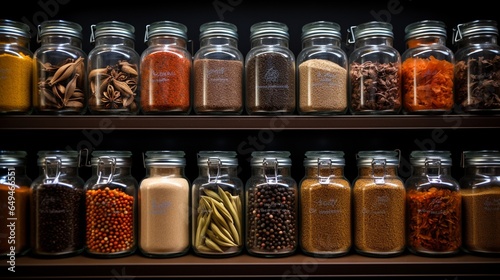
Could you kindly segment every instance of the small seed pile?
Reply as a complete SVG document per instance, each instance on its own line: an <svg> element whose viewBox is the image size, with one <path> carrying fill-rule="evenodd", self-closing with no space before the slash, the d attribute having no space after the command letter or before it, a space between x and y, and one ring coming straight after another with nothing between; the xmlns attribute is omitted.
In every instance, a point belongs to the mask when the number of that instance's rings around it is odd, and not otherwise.
<svg viewBox="0 0 500 280"><path fill-rule="evenodd" d="M87 227L86 234L87 250L92 253L116 253L125 252L131 250L135 244L134 239L134 211L133 207L134 203L134 197L119 190L107 187L103 189L91 190L86 191L86 217Z"/></svg>
<svg viewBox="0 0 500 280"><path fill-rule="evenodd" d="M242 246L242 229L241 218L242 208L240 196L235 196L219 187L217 192L208 189L204 189L204 195L200 197L199 202L194 241L195 248L201 252L206 253L224 253L230 251L234 251L234 249Z"/></svg>

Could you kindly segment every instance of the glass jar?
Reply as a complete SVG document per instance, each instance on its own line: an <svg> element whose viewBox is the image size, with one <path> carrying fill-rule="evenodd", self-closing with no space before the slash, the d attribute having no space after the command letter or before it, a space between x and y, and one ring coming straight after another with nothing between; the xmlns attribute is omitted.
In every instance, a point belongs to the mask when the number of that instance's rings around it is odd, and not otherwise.
<svg viewBox="0 0 500 280"><path fill-rule="evenodd" d="M325 21L317 21L306 24L302 27L302 49L297 58L298 98L298 110L300 114L342 114L346 112L348 104L347 97L347 75L348 61L346 53L341 49L341 38L340 27L337 23Z"/></svg>
<svg viewBox="0 0 500 280"><path fill-rule="evenodd" d="M144 114L188 114L191 108L190 85L192 62L191 55L187 49L187 27L180 23L169 21L157 21L146 26L144 43L148 46L141 54L141 97L141 109Z"/></svg>
<svg viewBox="0 0 500 280"><path fill-rule="evenodd" d="M138 194L138 201L139 235L138 246L142 254L148 257L170 257L184 255L189 250L190 242L190 230L189 225L190 217L189 210L190 202L189 198L190 192L189 182L185 176L184 171L186 163L183 151L147 151L145 154L145 162L146 174L145 178L141 181Z"/></svg>
<svg viewBox="0 0 500 280"><path fill-rule="evenodd" d="M31 187L32 237L32 253L39 256L64 257L82 253L84 249L85 231L85 202L84 181L78 174L80 155L78 151L38 151L39 176L32 182Z"/></svg>
<svg viewBox="0 0 500 280"><path fill-rule="evenodd" d="M462 213L463 239L462 247L466 252L492 255L491 254L500 254L500 240L497 235L500 231L500 152L491 150L482 150L478 151L463 151L463 159L464 175L459 181L462 198Z"/></svg>
<svg viewBox="0 0 500 280"><path fill-rule="evenodd" d="M108 258L126 256L134 253L136 249L137 231L137 210L137 195L138 183L135 178L131 175L132 155L131 151L116 151L107 150L92 152L91 164L92 168L92 176L85 182L86 206L86 242L85 251L90 255L96 257L106 257Z"/></svg>
<svg viewBox="0 0 500 280"><path fill-rule="evenodd" d="M62 20L47 20L38 25L38 35L37 40L41 46L34 52L33 103L35 113L44 114L81 114L85 113L87 104L87 76L86 72L87 66L87 55L82 49L82 27L78 24L73 22Z"/></svg>
<svg viewBox="0 0 500 280"><path fill-rule="evenodd" d="M357 157L358 174L353 183L354 239L355 251L363 255L378 257L390 257L402 254L405 249L405 205L406 193L403 180L398 175L398 168L400 160L400 155L398 151L376 150L372 151L358 151Z"/></svg>
<svg viewBox="0 0 500 280"><path fill-rule="evenodd" d="M127 23L116 21L105 21L91 26L91 43L95 45L88 55L88 64L89 110L91 114L136 114L139 110L138 82L140 57L135 48L135 27Z"/></svg>
<svg viewBox="0 0 500 280"><path fill-rule="evenodd" d="M281 114L294 113L296 104L295 71L295 57L293 52L289 48L289 35L287 25L279 22L269 21L254 23L250 29L251 50L247 53L245 60L246 105L246 110L248 114Z"/></svg>
<svg viewBox="0 0 500 280"><path fill-rule="evenodd" d="M198 154L198 160L199 176L193 181L192 192L192 246L195 254L202 256L215 257L236 255L242 252L244 246L243 241L243 206L242 202L243 198L244 190L243 182L238 178L238 161L236 157L236 152L230 151L200 151Z"/></svg>
<svg viewBox="0 0 500 280"><path fill-rule="evenodd" d="M496 113L500 111L500 85L498 82L498 71L500 71L500 48L497 41L498 33L497 22L493 20L476 20L460 24L453 30L453 43L457 48L455 55L454 82L454 89L455 99L459 112L474 113Z"/></svg>
<svg viewBox="0 0 500 280"><path fill-rule="evenodd" d="M446 45L446 40L447 36L445 24L441 21L429 20L424 20L408 24L405 29L405 35L406 49L402 55L402 81L403 103L404 112L408 114L442 114L451 112L454 104L453 82L454 76L454 65L455 61L453 52Z"/></svg>
<svg viewBox="0 0 500 280"><path fill-rule="evenodd" d="M282 257L294 254L299 246L298 237L298 185L291 175L291 160L289 151L254 151L251 155L251 176L246 183L245 188L246 198L246 249L249 254L262 257Z"/></svg>
<svg viewBox="0 0 500 280"><path fill-rule="evenodd" d="M30 201L30 186L32 182L26 173L27 155L26 151L14 151L0 150L0 217L2 217L4 223L0 228L0 256L5 256L10 260L15 260L16 256L24 255L30 248L29 243L30 215L29 205Z"/></svg>
<svg viewBox="0 0 500 280"><path fill-rule="evenodd" d="M300 247L305 254L317 257L328 257L341 256L346 254L350 251L352 243L351 232L351 185L344 175L345 160L344 159L344 153L340 151L309 151L305 153L304 165L305 169L305 175L301 181L299 188L300 192L299 196L300 224Z"/></svg>
<svg viewBox="0 0 500 280"><path fill-rule="evenodd" d="M30 42L31 36L29 26L24 23L6 19L0 19L0 110L0 114L30 114L32 111L32 98L33 54L30 49Z"/></svg>
<svg viewBox="0 0 500 280"><path fill-rule="evenodd" d="M401 58L400 54L393 46L393 27L389 22L371 21L354 26L347 30L350 34L347 43L353 45L354 49L349 57L348 91L349 99L349 106L351 114L396 114L400 112L402 107L401 82Z"/></svg>
<svg viewBox="0 0 500 280"><path fill-rule="evenodd" d="M194 57L194 73L193 77L194 97L193 103L195 113L200 114L238 114L242 113L243 107L243 82L244 58L242 54L238 49L238 35L236 25L226 22L216 21L204 23L200 27L200 48L196 53Z"/></svg>
<svg viewBox="0 0 500 280"><path fill-rule="evenodd" d="M410 162L412 169L412 175L406 180L405 184L407 191L407 247L411 253L432 256L439 256L454 255L460 251L461 243L461 214L462 200L459 184L451 175L452 158L449 151L427 150L429 151L413 151L410 155Z"/></svg>

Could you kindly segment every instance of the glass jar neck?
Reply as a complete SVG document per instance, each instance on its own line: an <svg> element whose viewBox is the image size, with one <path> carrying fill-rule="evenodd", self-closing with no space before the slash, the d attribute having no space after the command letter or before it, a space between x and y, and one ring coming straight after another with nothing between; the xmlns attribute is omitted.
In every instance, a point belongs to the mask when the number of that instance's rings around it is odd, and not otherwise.
<svg viewBox="0 0 500 280"><path fill-rule="evenodd" d="M359 166L358 168L358 172L359 176L366 177L370 177L374 176L378 177L393 176L397 176L397 166L389 165L376 165L374 166Z"/></svg>
<svg viewBox="0 0 500 280"><path fill-rule="evenodd" d="M30 45L30 41L28 38L15 36L7 35L0 35L0 45L4 45L2 44L9 45L16 45L29 49Z"/></svg>
<svg viewBox="0 0 500 280"><path fill-rule="evenodd" d="M146 168L146 177L159 176L166 176L183 177L184 175L184 167L176 166L150 166Z"/></svg>
<svg viewBox="0 0 500 280"><path fill-rule="evenodd" d="M407 49L408 48L413 48L421 46L441 45L445 45L447 39L443 36L424 36L422 37L409 38L406 42Z"/></svg>
<svg viewBox="0 0 500 280"><path fill-rule="evenodd" d="M136 47L135 46L135 41L131 39L126 37L118 36L102 36L95 39L95 46L104 45L115 45L124 46L132 48Z"/></svg>
<svg viewBox="0 0 500 280"><path fill-rule="evenodd" d="M174 36L162 35L160 36L154 36L149 38L148 42L148 46L155 46L160 45L165 46L163 45L171 46L175 46L183 48L187 48L187 42L185 39Z"/></svg>
<svg viewBox="0 0 500 280"><path fill-rule="evenodd" d="M305 169L305 175L310 178L321 177L335 176L342 177L344 174L344 167L342 166L330 166L332 167L324 166L320 167L316 166L306 166Z"/></svg>
<svg viewBox="0 0 500 280"><path fill-rule="evenodd" d="M487 44L491 44L498 45L497 36L493 35L480 35L478 36L474 36L466 37L461 40L457 42L457 47L459 48L467 46L478 45Z"/></svg>
<svg viewBox="0 0 500 280"><path fill-rule="evenodd" d="M39 169L39 173L47 178L52 178L64 176L72 177L74 176L78 176L78 168L74 166L63 166L59 167L46 165L47 166L40 166Z"/></svg>
<svg viewBox="0 0 500 280"><path fill-rule="evenodd" d="M486 176L500 176L500 166L470 166L465 168L465 174L469 175Z"/></svg>
<svg viewBox="0 0 500 280"><path fill-rule="evenodd" d="M355 43L355 47L357 48L365 46L380 45L393 46L393 38L386 36L371 36L369 37L357 39Z"/></svg>
<svg viewBox="0 0 500 280"><path fill-rule="evenodd" d="M107 165L101 166L92 166L92 174L97 175L101 174L100 175L104 177L111 176L109 175L118 176L126 176L131 175L131 167L129 166L114 166L106 164Z"/></svg>
<svg viewBox="0 0 500 280"><path fill-rule="evenodd" d="M316 46L325 46L338 47L342 46L340 40L334 37L314 37L303 40L302 45L303 48L311 47Z"/></svg>
<svg viewBox="0 0 500 280"><path fill-rule="evenodd" d="M236 39L228 37L223 37L217 36L219 37L207 37L201 40L200 43L200 47L211 46L229 47L236 48L238 47L238 43Z"/></svg>
<svg viewBox="0 0 500 280"><path fill-rule="evenodd" d="M11 176L11 174L14 176L25 176L26 174L26 166L24 165L17 165L13 166L3 166L0 169L1 170L5 170L3 171L2 171L2 175L0 175L0 177L4 174L8 174L8 176ZM14 173L10 173L13 171L14 171Z"/></svg>
<svg viewBox="0 0 500 280"><path fill-rule="evenodd" d="M446 166L440 165L442 166L413 166L412 170L413 168L412 174L415 176L431 176L450 175L451 173L451 168L450 166Z"/></svg>
<svg viewBox="0 0 500 280"><path fill-rule="evenodd" d="M284 38L276 37L260 37L252 40L251 45L251 47L262 46L260 45L271 46L279 46L288 48L289 44L289 40Z"/></svg>
<svg viewBox="0 0 500 280"><path fill-rule="evenodd" d="M43 36L40 41L41 45L49 44L68 45L69 45L80 48L82 47L82 40L78 38L69 36Z"/></svg>
<svg viewBox="0 0 500 280"><path fill-rule="evenodd" d="M234 166L221 166L219 169L215 166L209 168L208 166L199 166L199 176L201 177L205 177L216 178L217 176L222 177L236 177L237 175L237 168Z"/></svg>
<svg viewBox="0 0 500 280"><path fill-rule="evenodd" d="M254 176L276 176L274 175L283 176L290 176L291 174L291 168L288 166L279 166L276 168L269 166L263 167L265 166L252 166L251 171L251 175Z"/></svg>

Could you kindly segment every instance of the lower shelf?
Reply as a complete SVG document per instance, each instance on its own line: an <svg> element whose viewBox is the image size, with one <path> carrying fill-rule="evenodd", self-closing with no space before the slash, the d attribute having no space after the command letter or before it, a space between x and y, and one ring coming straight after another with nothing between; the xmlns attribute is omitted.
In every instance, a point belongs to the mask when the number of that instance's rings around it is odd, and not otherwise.
<svg viewBox="0 0 500 280"><path fill-rule="evenodd" d="M298 254L283 258L261 258L250 256L245 254L228 258L203 258L189 254L181 257L156 259L135 255L113 259L99 259L87 257L83 255L73 257L57 259L43 259L26 256L18 257L15 261L15 272L9 272L6 260L2 260L2 279L37 279L48 278L52 279L85 278L95 278L118 279L162 278L243 277L278 277L282 279L293 279L313 277L356 277L379 276L389 277L406 276L473 277L500 277L500 257L485 257L466 254L443 258L433 258L417 256L410 254L388 258L374 258L362 256L355 254L334 258L316 258Z"/></svg>

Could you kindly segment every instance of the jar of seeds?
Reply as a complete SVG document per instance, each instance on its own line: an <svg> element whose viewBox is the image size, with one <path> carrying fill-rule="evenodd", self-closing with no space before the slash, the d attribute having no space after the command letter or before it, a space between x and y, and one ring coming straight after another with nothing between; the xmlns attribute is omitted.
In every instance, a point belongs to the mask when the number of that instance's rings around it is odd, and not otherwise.
<svg viewBox="0 0 500 280"><path fill-rule="evenodd" d="M6 256L10 258L23 255L30 249L29 239L30 219L30 186L32 182L26 173L27 155L26 151L16 151L0 150L0 217L3 217L5 223L0 228L0 257Z"/></svg>
<svg viewBox="0 0 500 280"><path fill-rule="evenodd" d="M85 113L87 104L87 55L82 49L82 28L79 24L63 20L49 20L41 23L38 27L38 34L37 41L42 45L34 52L33 102L35 113L46 114L81 114Z"/></svg>
<svg viewBox="0 0 500 280"><path fill-rule="evenodd" d="M459 184L451 175L452 160L450 151L426 150L428 151L413 151L410 155L410 163L412 167L412 175L406 180L405 184L407 191L407 247L411 253L430 256L448 256L457 254L460 250L462 243L462 198Z"/></svg>
<svg viewBox="0 0 500 280"><path fill-rule="evenodd" d="M269 21L252 24L250 31L251 50L246 54L245 63L246 101L246 110L248 114L283 114L294 113L296 104L295 71L295 57L293 53L289 48L289 35L287 25L279 22Z"/></svg>
<svg viewBox="0 0 500 280"><path fill-rule="evenodd" d="M463 228L463 249L468 252L491 255L500 253L500 240L497 235L500 231L500 151L481 150L479 151L464 151L462 159L464 174L459 182L462 194Z"/></svg>
<svg viewBox="0 0 500 280"><path fill-rule="evenodd" d="M299 246L298 241L298 189L296 181L291 177L291 164L292 164L289 151L253 151L251 157L251 176L246 183L245 187L246 199L246 248L249 254L262 257L279 257L288 256L294 254Z"/></svg>
<svg viewBox="0 0 500 280"><path fill-rule="evenodd" d="M238 177L238 161L236 152L230 151L200 151L198 154L198 160L199 176L193 181L192 190L192 246L195 254L202 256L213 257L219 257L232 256L241 253L244 247L243 222L243 206L242 206L244 190L243 182Z"/></svg>
<svg viewBox="0 0 500 280"><path fill-rule="evenodd" d="M91 26L91 42L95 45L88 55L88 84L90 93L89 100L89 110L91 114L124 114L128 115L138 113L139 109L139 94L138 86L140 57L135 48L135 27L127 23L116 21L105 21Z"/></svg>
<svg viewBox="0 0 500 280"><path fill-rule="evenodd" d="M33 226L31 234L32 238L32 253L41 256L66 256L79 254L84 251L85 229L85 205L84 180L78 174L80 155L78 151L42 151L38 152L39 177L34 180L31 186L31 205Z"/></svg>
<svg viewBox="0 0 500 280"><path fill-rule="evenodd" d="M132 155L131 151L117 151L105 150L92 152L91 164L92 168L92 177L85 182L86 210L86 241L85 250L87 254L96 257L104 257L109 258L126 256L134 253L136 249L137 231L137 195L138 183L135 178L131 175Z"/></svg>
<svg viewBox="0 0 500 280"><path fill-rule="evenodd" d="M350 182L344 177L344 168L345 164L344 153L340 151L309 151L305 153L304 165L305 169L305 175L300 184L300 198L299 202L300 208L300 246L303 252L306 254L318 257L329 257L345 255L350 251L352 242L351 237L351 187Z"/></svg>
<svg viewBox="0 0 500 280"><path fill-rule="evenodd" d="M349 28L347 33L351 33L346 44L351 44L355 47L349 58L349 72L348 76L349 82L349 106L351 114L396 114L400 112L402 107L401 82L401 57L399 53L393 46L393 33L392 26L389 22L371 21Z"/></svg>
<svg viewBox="0 0 500 280"><path fill-rule="evenodd" d="M354 238L355 251L364 255L378 257L386 257L400 255L405 251L405 204L406 194L403 180L398 176L399 156L399 151L374 150L376 151L360 151L356 154L358 169L358 175L353 182Z"/></svg>

